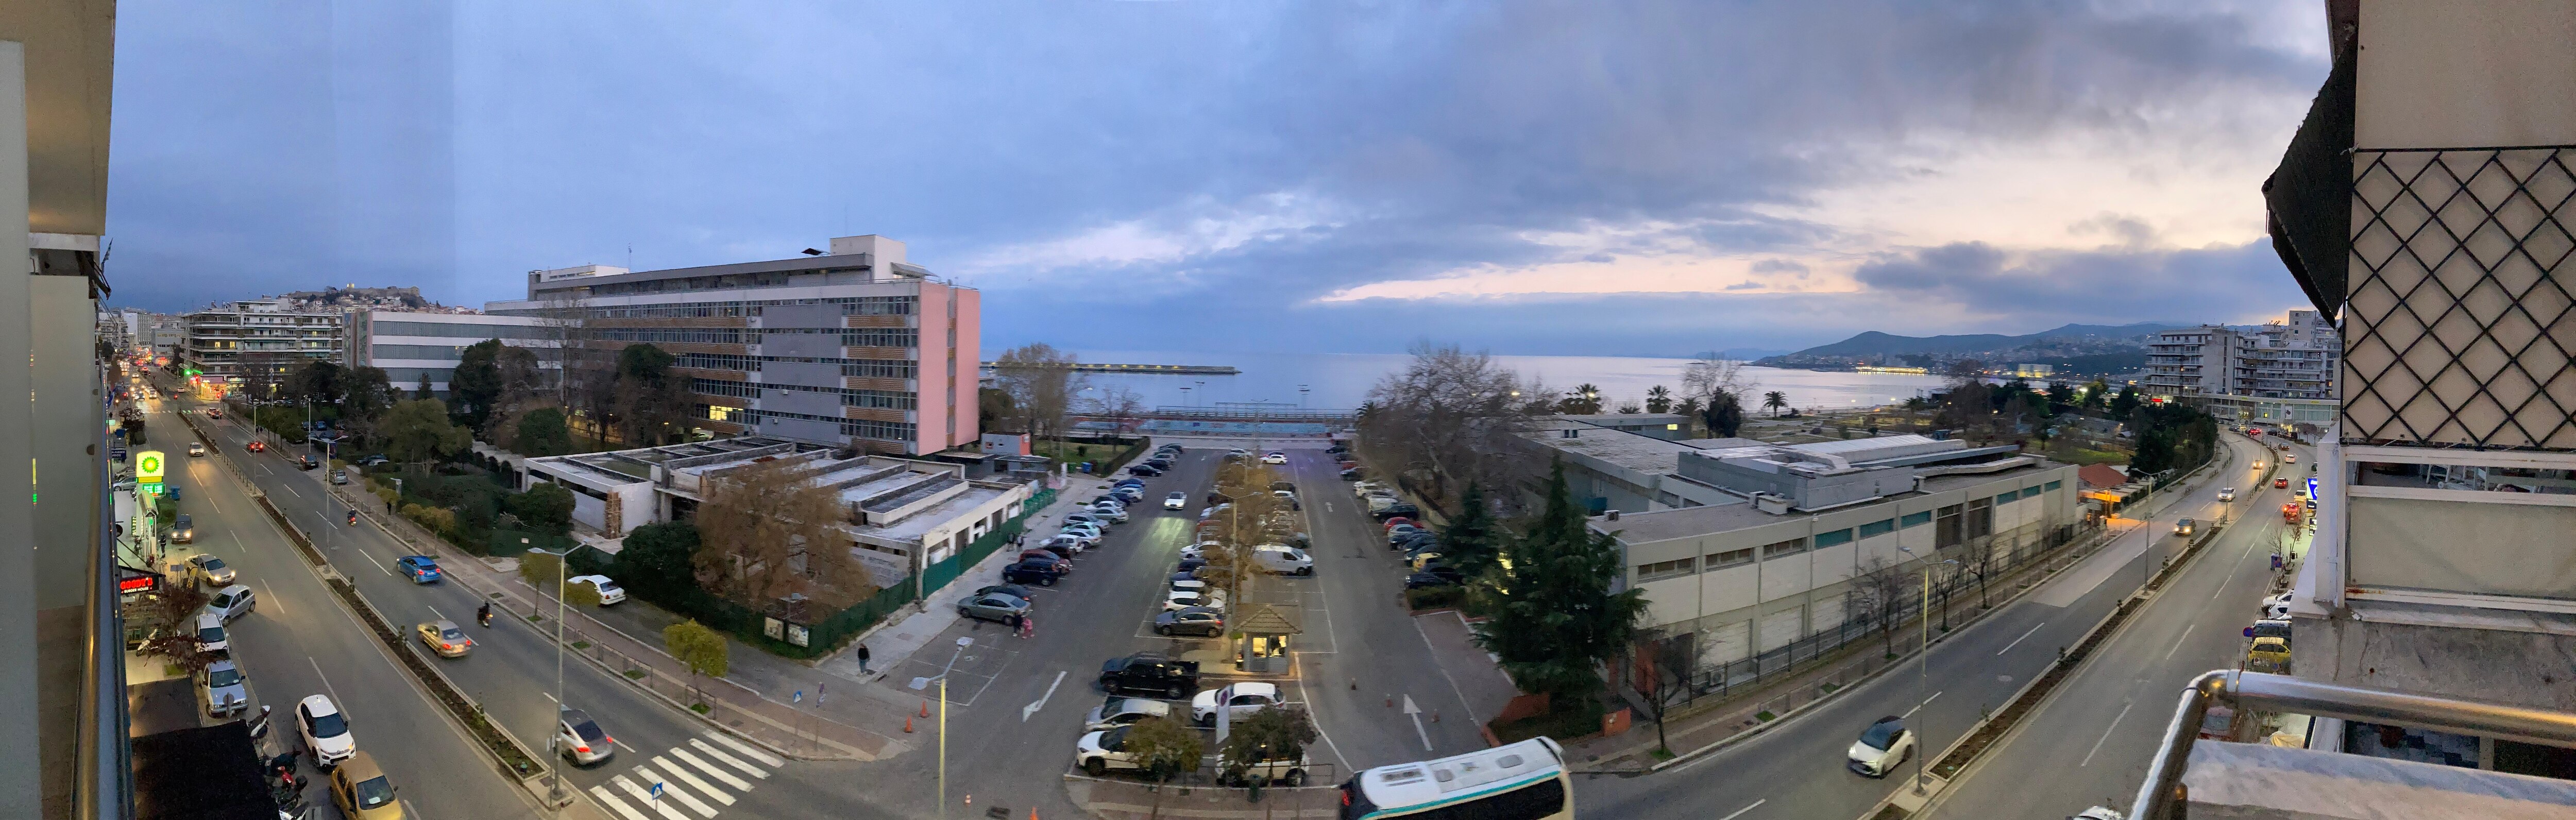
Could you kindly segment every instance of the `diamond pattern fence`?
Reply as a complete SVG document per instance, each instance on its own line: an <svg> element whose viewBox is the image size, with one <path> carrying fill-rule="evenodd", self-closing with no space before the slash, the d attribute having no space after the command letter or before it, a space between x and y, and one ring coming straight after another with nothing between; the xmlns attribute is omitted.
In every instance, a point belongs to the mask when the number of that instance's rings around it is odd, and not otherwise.
<svg viewBox="0 0 2576 820"><path fill-rule="evenodd" d="M2344 438L2353 443L2522 449L2576 449L2576 368L2570 368L2570 352L2576 350L2576 300L2568 280L2576 273L2576 146L2354 151L2354 223L2342 377Z"/></svg>

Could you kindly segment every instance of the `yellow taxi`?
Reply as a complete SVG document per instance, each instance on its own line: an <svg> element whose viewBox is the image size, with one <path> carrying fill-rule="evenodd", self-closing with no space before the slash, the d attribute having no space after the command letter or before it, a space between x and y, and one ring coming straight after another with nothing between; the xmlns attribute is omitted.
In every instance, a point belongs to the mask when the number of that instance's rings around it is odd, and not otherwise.
<svg viewBox="0 0 2576 820"><path fill-rule="evenodd" d="M2249 649L2246 662L2247 668L2253 671L2271 673L2284 673L2288 671L2291 658L2291 651L2286 639L2266 636L2254 638Z"/></svg>
<svg viewBox="0 0 2576 820"><path fill-rule="evenodd" d="M333 801L343 816L352 820L402 820L404 815L396 794L397 790L367 752L359 751L330 772L329 787Z"/></svg>

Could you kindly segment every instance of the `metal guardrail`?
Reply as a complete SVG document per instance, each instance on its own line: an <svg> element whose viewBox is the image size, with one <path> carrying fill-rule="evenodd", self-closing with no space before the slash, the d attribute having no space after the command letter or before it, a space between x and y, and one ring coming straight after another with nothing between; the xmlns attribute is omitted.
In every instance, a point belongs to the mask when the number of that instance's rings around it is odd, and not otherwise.
<svg viewBox="0 0 2576 820"><path fill-rule="evenodd" d="M2399 725L2562 747L2576 747L2576 713L2335 685L2282 675L2221 669L2201 674L2187 686L2128 816L2134 820L2158 820L2179 816L2178 808L2186 798L2180 782L2207 709L2222 699L2244 707L2260 707L2318 716Z"/></svg>

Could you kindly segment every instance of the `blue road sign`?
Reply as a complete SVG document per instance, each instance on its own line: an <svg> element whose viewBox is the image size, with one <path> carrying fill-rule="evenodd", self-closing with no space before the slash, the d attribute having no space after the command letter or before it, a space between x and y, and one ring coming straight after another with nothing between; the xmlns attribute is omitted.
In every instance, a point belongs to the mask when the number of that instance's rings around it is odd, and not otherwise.
<svg viewBox="0 0 2576 820"><path fill-rule="evenodd" d="M648 793L651 799L656 800L661 796L664 790L664 782L656 781L651 783Z"/></svg>

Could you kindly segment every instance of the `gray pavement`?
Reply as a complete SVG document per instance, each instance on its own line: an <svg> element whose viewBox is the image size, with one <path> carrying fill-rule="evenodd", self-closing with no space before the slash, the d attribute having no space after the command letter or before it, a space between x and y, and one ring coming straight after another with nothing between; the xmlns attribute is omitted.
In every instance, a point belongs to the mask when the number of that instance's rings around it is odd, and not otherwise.
<svg viewBox="0 0 2576 820"><path fill-rule="evenodd" d="M1901 715L1924 735L1924 749L1944 749L1983 714L1998 707L2142 583L2150 564L2182 546L2169 532L2176 515L2208 516L2200 507L2218 485L2246 486L2250 479L2224 477L2244 470L2251 446L2238 450L2236 463L2156 504L2159 509L2149 524L2132 529L2087 561L2104 561L2109 571L2085 572L2081 565L1933 646L1923 667L1895 670L1864 683L1765 734L1653 774L1627 778L1591 776L1578 783L1575 796L1584 813L1612 817L1685 816L1745 820L1858 817L1907 782L1901 775L1873 781L1844 769L1845 751L1859 733L1878 716Z"/></svg>
<svg viewBox="0 0 2576 820"><path fill-rule="evenodd" d="M2241 662L2246 642L2240 630L2257 618L2260 599L2269 592L2270 556L2285 525L2275 511L2291 498L2291 491L2265 488L2251 493L2252 476L2240 477L2237 524L2224 532L2117 635L2101 647L2051 699L1930 806L1930 816L1940 818L2063 817L2097 804L2125 808L2135 793L2184 684L2195 675ZM2293 444L2302 461L2279 474L2302 480L2313 451ZM2255 454L2242 437L2225 432L2244 458Z"/></svg>
<svg viewBox="0 0 2576 820"><path fill-rule="evenodd" d="M240 424L201 421L245 476L312 537L334 567L354 582L363 596L399 628L442 617L464 626L477 645L462 659L428 658L523 744L543 755L554 724L557 665L550 612L538 623L501 610L489 629L472 625L479 597L460 583L415 584L394 574L395 561L409 550L370 521L347 527L345 509L323 493L322 470L298 471L280 453L254 454L242 449L250 434ZM566 703L587 710L617 742L617 756L587 769L567 769L567 781L598 816L636 820L684 814L699 820L722 816L824 816L821 808L785 789L768 788L775 774L805 764L780 761L667 706L575 656L560 663ZM203 535L217 522L229 532L259 538L219 552L264 584L310 583L315 595L309 604L287 603L299 615L322 613L355 631L324 590L266 518L213 459L190 459L189 474L196 486L214 490L211 501L191 507ZM389 761L398 780L423 783L467 777L451 768L426 770L411 778ZM450 814L425 805L432 817L502 816L484 809ZM415 800L425 795L489 789L406 789ZM436 707L424 701L412 709L425 719L437 720ZM351 663L346 654L316 655L316 665L329 669L332 657ZM175 418L162 418L160 430L186 430ZM366 655L389 666L380 648ZM663 798L649 799L655 783L662 784ZM469 749L475 759L489 760L479 749ZM368 647L379 646L360 632Z"/></svg>

